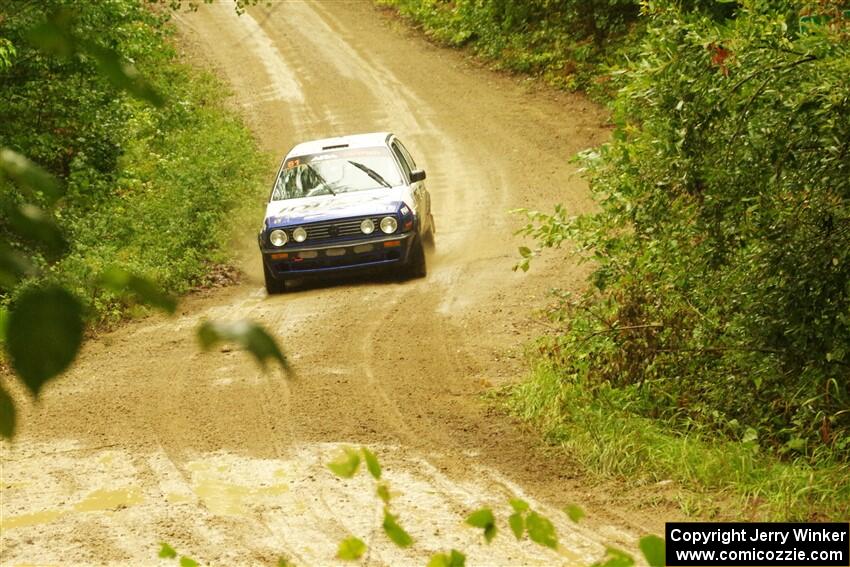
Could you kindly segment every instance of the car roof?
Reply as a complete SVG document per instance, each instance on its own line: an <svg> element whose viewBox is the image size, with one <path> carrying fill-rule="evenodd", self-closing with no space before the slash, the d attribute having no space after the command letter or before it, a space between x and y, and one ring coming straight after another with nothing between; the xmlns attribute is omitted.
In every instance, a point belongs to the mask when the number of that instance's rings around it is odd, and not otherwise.
<svg viewBox="0 0 850 567"><path fill-rule="evenodd" d="M392 134L389 132L374 132L372 133L356 134L352 135L320 139L299 143L286 156L290 157L315 154L342 148L364 148L380 146L386 146L389 138Z"/></svg>

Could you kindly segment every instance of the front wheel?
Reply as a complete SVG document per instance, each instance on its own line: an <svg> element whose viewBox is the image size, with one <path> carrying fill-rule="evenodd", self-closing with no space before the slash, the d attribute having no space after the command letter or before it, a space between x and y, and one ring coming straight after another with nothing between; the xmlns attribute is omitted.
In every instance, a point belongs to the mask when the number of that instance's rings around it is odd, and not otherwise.
<svg viewBox="0 0 850 567"><path fill-rule="evenodd" d="M264 262L263 265L265 287L267 291L268 295L276 295L285 292L286 284L285 279L279 279L274 277Z"/></svg>
<svg viewBox="0 0 850 567"><path fill-rule="evenodd" d="M421 239L417 239L413 244L408 261L406 270L408 278L424 278L427 274L427 269L426 258L423 244Z"/></svg>

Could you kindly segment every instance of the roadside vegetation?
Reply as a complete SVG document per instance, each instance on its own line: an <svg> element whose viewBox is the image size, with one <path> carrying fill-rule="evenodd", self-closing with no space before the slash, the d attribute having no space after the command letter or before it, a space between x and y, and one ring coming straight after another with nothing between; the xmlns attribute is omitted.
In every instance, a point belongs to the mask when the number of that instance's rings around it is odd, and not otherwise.
<svg viewBox="0 0 850 567"><path fill-rule="evenodd" d="M179 293L201 282L212 267L226 261L232 211L259 193L265 162L246 128L223 107L224 87L213 77L177 62L167 10L153 10L139 2L120 0L102 3L73 3L73 13L60 11L72 5L59 0L33 3L5 2L0 17L0 32L6 55L0 58L0 145L41 165L58 179L65 194L52 210L60 231L56 236L67 244L54 259L41 247L11 232L7 222L0 225L4 240L43 269L38 277L25 278L3 289L0 301L5 307L28 288L46 280L61 283L79 295L92 321L115 320L125 315L131 302L99 284L98 275L114 263L157 282L165 291ZM103 75L103 64L91 52L99 47L113 49L119 61L132 62L137 73L147 78L146 88L164 102L158 109L116 88L109 75ZM71 37L93 42L88 51L67 55L42 49L54 30L35 27L49 18L67 19ZM0 197L4 218L12 221L25 196L5 182ZM32 204L46 207L43 199Z"/></svg>
<svg viewBox="0 0 850 567"><path fill-rule="evenodd" d="M647 481L673 480L690 490L721 492L738 503L718 514L779 519L846 518L850 510L850 180L850 23L847 2L641 2L615 2L598 9L610 17L581 25L594 12L577 1L509 3L495 1L442 3L419 0L389 0L402 13L418 22L438 41L466 46L510 69L535 72L548 79L554 70L582 69L567 86L590 88L608 97L615 129L612 142L578 156L599 205L599 212L578 218L560 206L553 212L525 211L530 223L520 232L535 239L538 249L521 248L523 270L542 248L571 245L595 267L585 292L573 295L560 292L548 316L561 330L538 341L532 377L513 391L510 405L600 473ZM516 57L549 52L540 65L518 66ZM577 45L593 46L593 58L577 56ZM610 82L618 88L602 91L595 86Z"/></svg>

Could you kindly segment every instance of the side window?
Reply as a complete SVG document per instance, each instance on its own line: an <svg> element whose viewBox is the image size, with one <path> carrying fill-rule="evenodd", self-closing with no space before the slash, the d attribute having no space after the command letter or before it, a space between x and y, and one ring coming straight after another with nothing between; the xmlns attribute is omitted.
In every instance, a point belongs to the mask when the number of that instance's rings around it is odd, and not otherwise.
<svg viewBox="0 0 850 567"><path fill-rule="evenodd" d="M404 172L404 176L408 181L410 178L411 170L410 166L400 150L400 145L397 141L393 141L392 146L392 150L399 162Z"/></svg>
<svg viewBox="0 0 850 567"><path fill-rule="evenodd" d="M398 145L399 149L406 160L411 170L416 170L417 167L415 162L406 148L399 139L394 142Z"/></svg>

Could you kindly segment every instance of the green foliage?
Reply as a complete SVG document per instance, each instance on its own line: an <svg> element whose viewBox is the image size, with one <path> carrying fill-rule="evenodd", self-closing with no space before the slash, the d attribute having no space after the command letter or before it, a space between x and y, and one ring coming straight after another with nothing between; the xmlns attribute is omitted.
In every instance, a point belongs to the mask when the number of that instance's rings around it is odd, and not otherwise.
<svg viewBox="0 0 850 567"><path fill-rule="evenodd" d="M366 447L362 447L361 450L369 472L375 480L380 480L382 472L381 467L378 460L374 454Z"/></svg>
<svg viewBox="0 0 850 567"><path fill-rule="evenodd" d="M177 551L168 544L164 542L160 542L160 550L158 553L158 557L168 559L177 559Z"/></svg>
<svg viewBox="0 0 850 567"><path fill-rule="evenodd" d="M606 550L606 556L600 561L592 565L592 567L632 567L634 564L634 560L631 555L615 548L608 547Z"/></svg>
<svg viewBox="0 0 850 567"><path fill-rule="evenodd" d="M494 516L492 512L489 508L482 508L470 514L466 519L466 523L474 527L481 528L486 542L489 544L494 538L498 532L495 522Z"/></svg>
<svg viewBox="0 0 850 567"><path fill-rule="evenodd" d="M336 460L327 465L330 470L335 474L343 478L352 478L358 471L361 460L361 456L360 452L347 446L343 451L342 455Z"/></svg>
<svg viewBox="0 0 850 567"><path fill-rule="evenodd" d="M119 265L135 275L156 280L166 293L179 293L198 283L210 267L227 260L226 246L230 236L228 219L253 195L259 194L265 161L245 128L223 110L221 85L210 77L179 66L169 42L168 12L154 12L137 0L79 4L61 0L47 0L7 11L0 25L2 45L14 46L14 57L0 67L0 139L4 148L0 149L0 233L4 242L0 250L0 305L9 305L34 277L61 283L84 301L88 319L117 321L138 298L135 294L123 295L103 284L99 277L106 266ZM166 103L155 109L138 101ZM66 254L60 243L70 243Z"/></svg>
<svg viewBox="0 0 850 567"><path fill-rule="evenodd" d="M618 397L619 411L662 420L682 434L699 431L741 442L749 452L768 451L787 459L826 463L850 458L850 381L848 375L850 344L850 106L850 46L847 21L837 16L826 25L800 32L796 21L805 4L791 1L772 4L743 2L729 19L679 9L672 1L647 3L647 33L640 57L630 68L614 108L617 127L612 143L580 156L602 211L575 220L561 207L552 214L530 213L532 221L524 231L546 248L571 240L595 266L589 291L579 298L563 297L549 315L565 325L562 335L542 350L557 372L550 418L574 410L565 393L576 387L595 397Z"/></svg>
<svg viewBox="0 0 850 567"><path fill-rule="evenodd" d="M597 66L616 49L637 21L640 3L636 0L532 0L521 2L506 0L459 0L451 3L432 0L378 0L379 4L391 7L424 28L425 33L438 42L456 47L470 46L475 53L497 63L500 67L517 72L538 74L552 84L573 89L588 87L598 72Z"/></svg>
<svg viewBox="0 0 850 567"><path fill-rule="evenodd" d="M443 553L438 553L433 555L428 562L427 567L465 567L466 558L464 554L454 549L452 549L449 554Z"/></svg>
<svg viewBox="0 0 850 567"><path fill-rule="evenodd" d="M367 548L366 544L361 540L356 537L352 536L341 541L339 547L336 557L339 559L351 561L358 560L366 552Z"/></svg>
<svg viewBox="0 0 850 567"><path fill-rule="evenodd" d="M385 508L382 526L386 534L398 547L405 548L411 546L413 543L413 539L399 524L396 516L391 513L388 508Z"/></svg>
<svg viewBox="0 0 850 567"><path fill-rule="evenodd" d="M573 523L578 523L585 517L585 513L583 509L576 505L572 504L565 507L565 511L568 516Z"/></svg>
<svg viewBox="0 0 850 567"><path fill-rule="evenodd" d="M289 364L274 339L261 325L249 320L238 320L236 321L205 321L197 328L197 337L202 348L207 351L220 342L230 342L235 343L252 355L261 367L265 368L269 359L278 362L285 371L289 371Z"/></svg>
<svg viewBox="0 0 850 567"><path fill-rule="evenodd" d="M161 541L160 545L160 549L158 553L158 558L169 559L177 559L178 555L177 551L167 543ZM178 564L181 567L199 567L199 563L190 557L184 555L179 557Z"/></svg>
<svg viewBox="0 0 850 567"><path fill-rule="evenodd" d="M639 547L643 555L650 567L664 567L666 563L665 543L663 539L655 535L643 536L639 541Z"/></svg>

